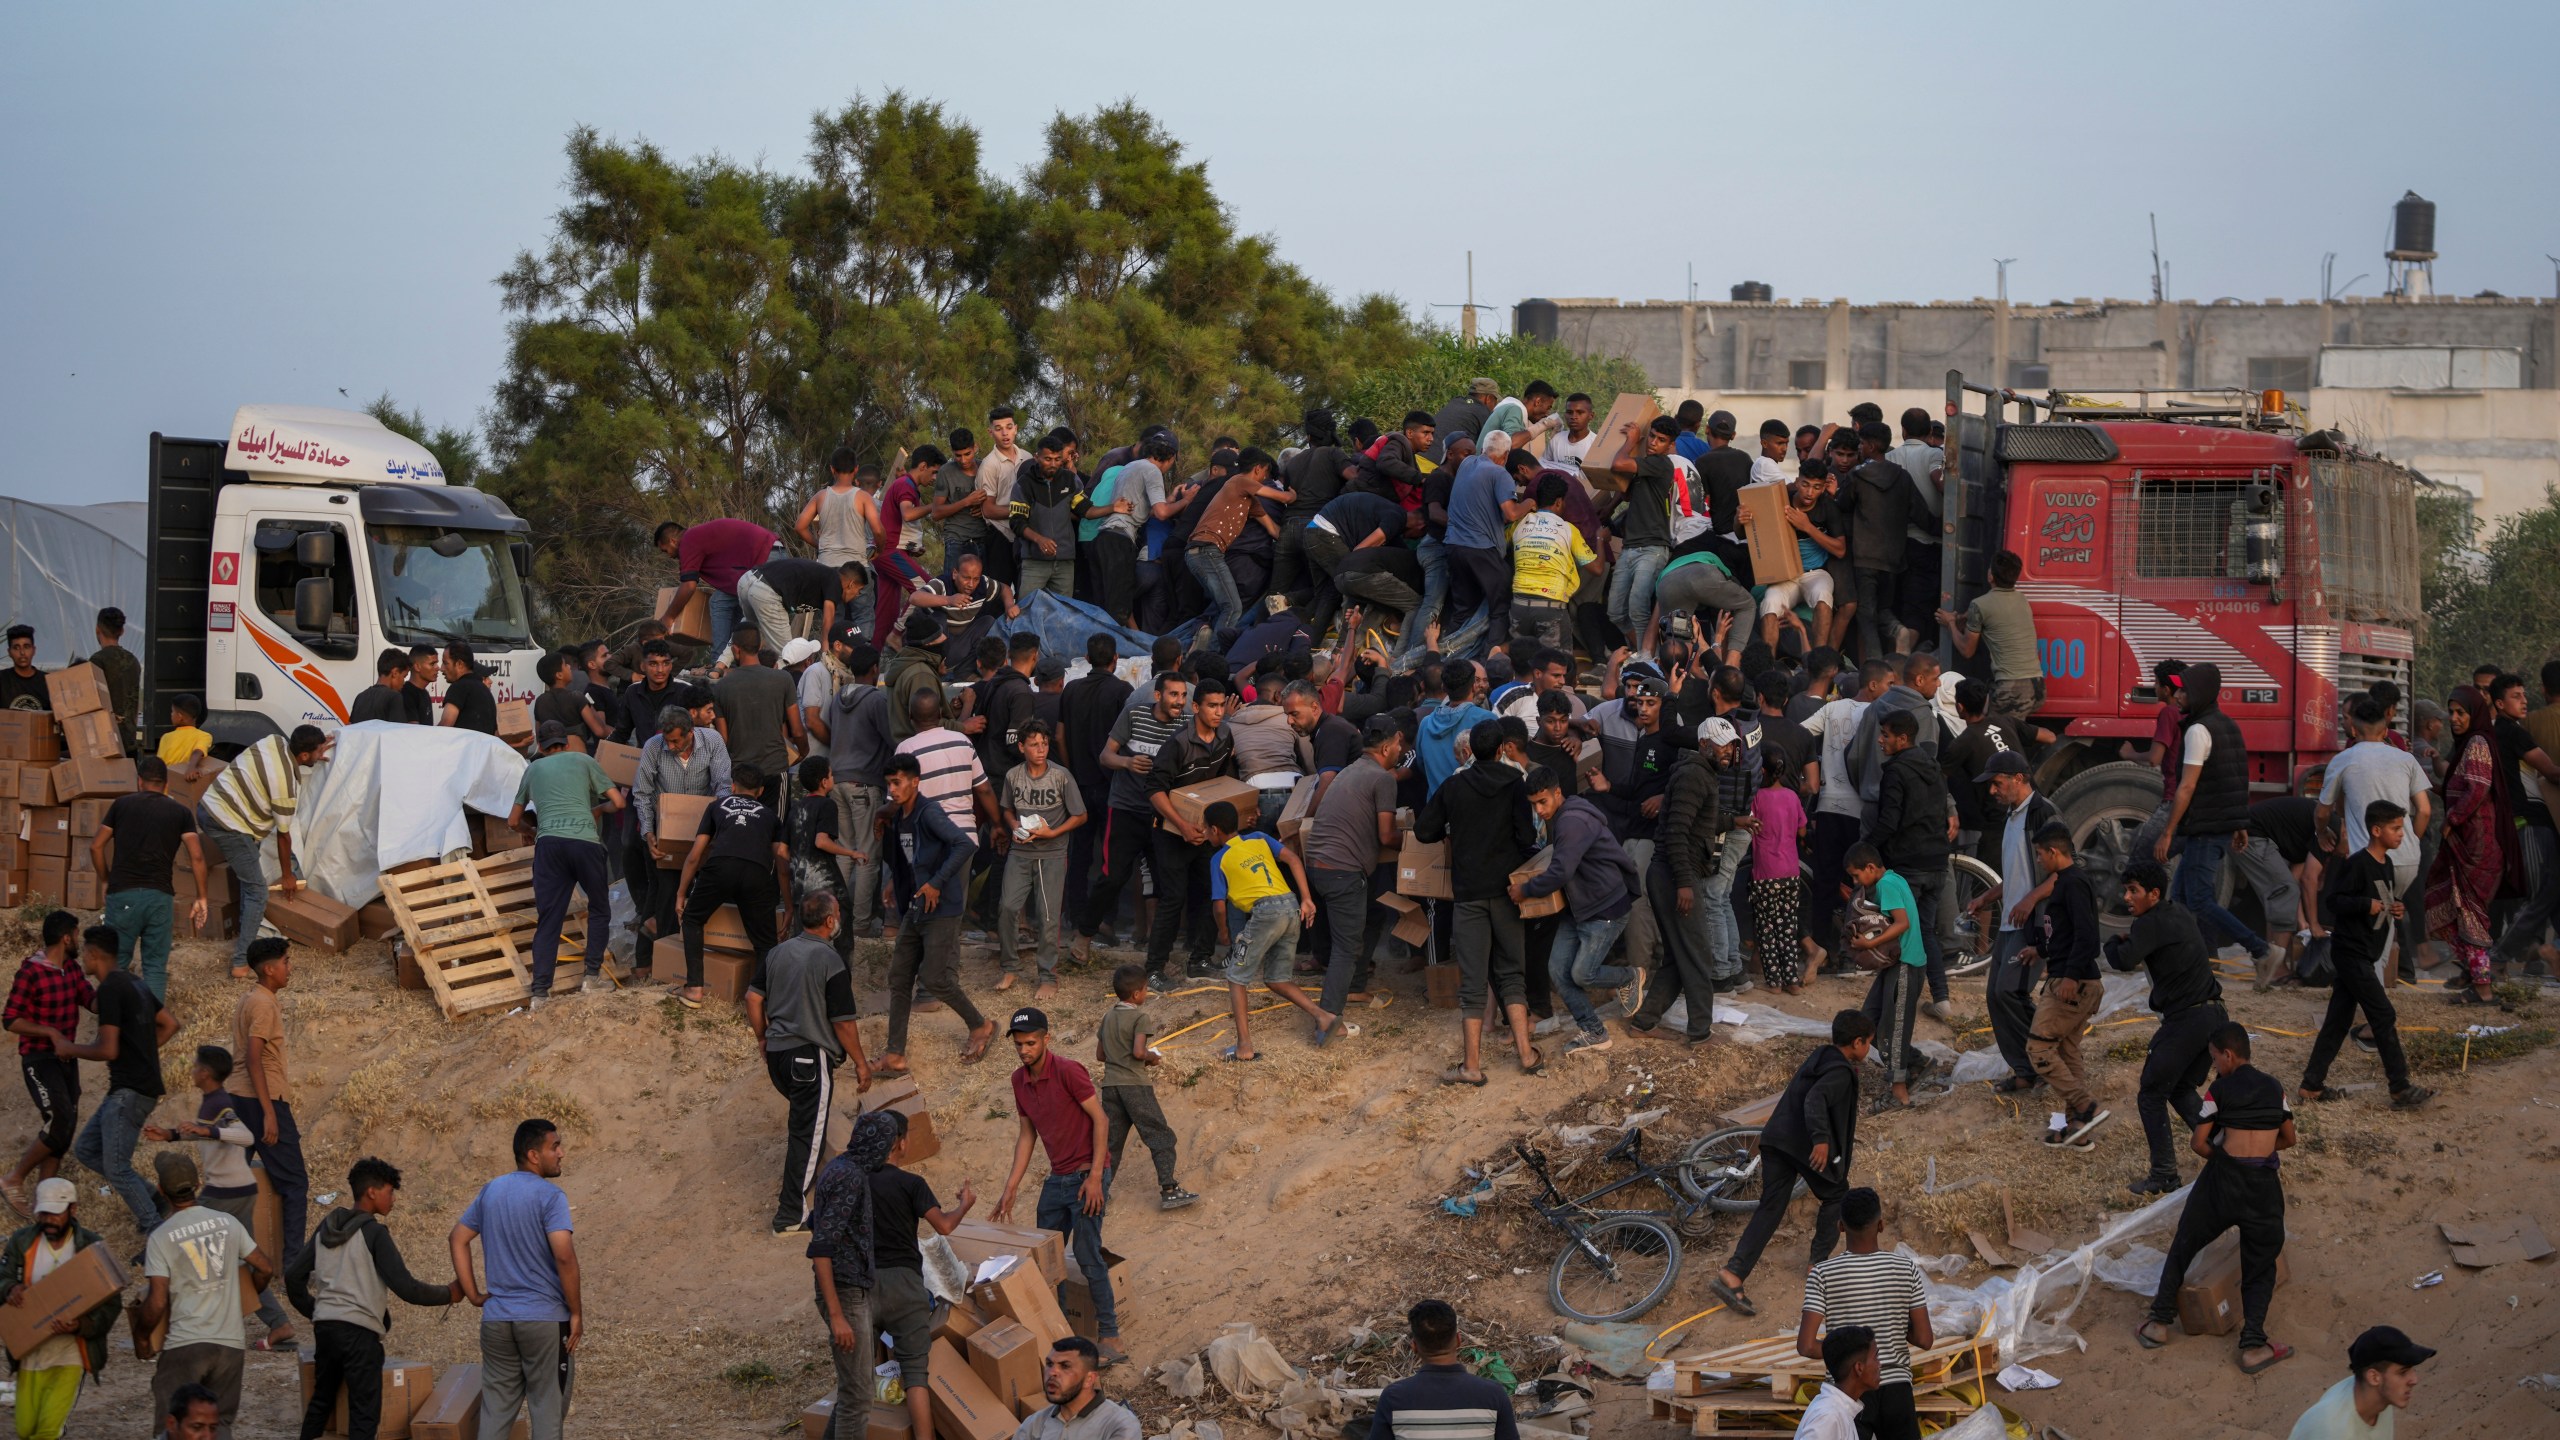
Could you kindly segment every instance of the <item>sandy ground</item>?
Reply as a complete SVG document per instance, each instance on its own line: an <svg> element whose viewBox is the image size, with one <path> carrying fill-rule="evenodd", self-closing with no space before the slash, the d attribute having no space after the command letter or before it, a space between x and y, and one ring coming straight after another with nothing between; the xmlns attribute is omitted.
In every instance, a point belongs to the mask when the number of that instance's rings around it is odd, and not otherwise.
<svg viewBox="0 0 2560 1440"><path fill-rule="evenodd" d="M783 1112L741 1022L639 993L581 998L526 1016L445 1025L424 995L396 991L386 950L369 942L345 957L302 953L283 1001L315 1192L334 1193L359 1154L382 1154L407 1172L393 1231L420 1274L443 1274L446 1231L480 1182L503 1170L513 1122L540 1113L563 1123L589 1310L572 1434L771 1435L831 1384L799 1239L768 1235ZM1125 1344L1142 1365L1195 1350L1229 1321L1254 1322L1294 1360L1378 1384L1399 1362L1354 1327L1393 1333L1412 1298L1453 1298L1475 1337L1533 1375L1559 1325L1544 1296L1556 1238L1505 1196L1470 1221L1437 1212L1466 1167L1501 1156L1512 1138L1669 1106L1650 1134L1672 1144L1715 1127L1717 1113L1777 1089L1805 1051L1801 1042L1683 1048L1632 1041L1526 1079L1502 1061L1481 1091L1435 1083L1456 1048L1456 1016L1424 1006L1419 976L1387 964L1396 1003L1356 1014L1366 1034L1319 1053L1294 1011L1254 1016L1261 1063L1222 1064L1223 1022L1175 1040L1159 1087L1198 1206L1157 1212L1139 1155L1105 1235L1130 1260L1121 1307ZM2451 1265L2435 1223L2524 1210L2560 1227L2547 1199L2560 1175L2560 1051L2428 1079L2444 1096L2418 1115L2389 1112L2375 1088L2304 1118L2305 1147L2289 1160L2292 1283L2277 1294L2271 1329L2302 1353L2254 1381L2237 1375L2225 1340L2194 1338L2154 1355L2133 1346L2139 1298L2095 1287L2074 1318L2089 1348L2040 1361L2064 1386L2007 1403L2078 1440L2120 1435L2274 1436L2344 1369L2344 1343L2365 1324L2394 1322L2437 1348L2406 1434L2499 1435L2548 1429L2557 1396L2517 1382L2560 1365L2560 1319L2550 1262L2468 1272ZM2090 1155L2052 1156L2033 1140L2042 1112L2016 1113L1980 1086L1862 1127L1859 1176L1888 1193L1893 1235L1932 1255L1959 1248L1966 1223L1998 1232L1996 1190L1919 1194L1931 1155L1943 1180L1990 1172L2009 1185L2019 1217L2072 1244L2091 1235L2142 1165L2131 1060L2097 1058L2101 1093L2119 1113ZM1014 1137L1004 1058L960 1066L961 1025L948 1014L919 1017L910 1057L932 1103L943 1154L917 1167L951 1205L965 1181L992 1207ZM1761 1319L1713 1315L1666 1343L1663 1354L1778 1333L1798 1294L1808 1210L1799 1210L1754 1278ZM227 1038L233 986L214 946L181 946L171 1000L185 1027L163 1054L176 1081L195 1043ZM291 1356L252 1354L239 1435L289 1436L299 1417ZM398 1309L392 1351L441 1364L475 1356L472 1313ZM148 1378L120 1349L79 1413L119 1428L144 1424ZM1729 1219L1691 1248L1678 1287L1648 1322L1665 1326L1710 1304L1705 1285L1738 1228ZM1108 988L1088 972L1049 1004L1067 1054L1088 1057ZM1647 1420L1640 1388L1603 1379L1592 1434L1673 1436L1675 1427ZM1176 1402L1131 1368L1112 1377L1156 1434L1186 1415L1234 1413L1214 1402ZM2260 1029L2315 1029L2319 997L2242 991L2236 1013ZM139 1245L120 1203L77 1169L85 1220L128 1254ZM1158 998L1164 1032L1224 1009L1223 993ZM1811 1016L1855 1002L1856 986L1825 980L1784 1007ZM990 1012L1027 992L993 996L994 961L972 948L964 978ZM32 1128L23 1092L1 1086L0 1135L14 1148ZM2262 1063L2292 1080L2309 1040L2266 1034ZM2402 991L2408 1024L2449 1024L2430 992ZM2350 1048L2335 1083L2378 1081L2376 1062ZM882 1010L875 943L865 948L865 1014ZM2139 1026L2103 1032L2104 1045L2140 1043ZM2410 1279L2439 1268L2446 1283L2413 1293ZM104 1072L84 1066L90 1104ZM876 1050L885 1020L863 1023Z"/></svg>

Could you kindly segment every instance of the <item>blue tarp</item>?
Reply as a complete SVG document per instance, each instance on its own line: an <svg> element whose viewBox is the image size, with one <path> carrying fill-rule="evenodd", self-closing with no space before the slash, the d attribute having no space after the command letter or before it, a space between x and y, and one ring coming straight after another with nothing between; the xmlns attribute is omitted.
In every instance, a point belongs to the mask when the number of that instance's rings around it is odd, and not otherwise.
<svg viewBox="0 0 2560 1440"><path fill-rule="evenodd" d="M1083 656L1089 639L1098 632L1112 636L1121 656L1147 656L1153 647L1155 636L1116 624L1100 608L1043 590L1022 601L1019 619L997 614L986 633L1007 639L1025 630L1038 636L1044 654L1068 663Z"/></svg>

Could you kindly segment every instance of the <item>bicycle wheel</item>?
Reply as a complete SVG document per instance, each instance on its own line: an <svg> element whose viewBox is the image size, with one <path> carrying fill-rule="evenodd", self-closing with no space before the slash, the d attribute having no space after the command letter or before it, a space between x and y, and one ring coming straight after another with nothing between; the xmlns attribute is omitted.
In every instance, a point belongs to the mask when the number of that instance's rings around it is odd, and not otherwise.
<svg viewBox="0 0 2560 1440"><path fill-rule="evenodd" d="M1593 1323L1631 1320L1647 1312L1669 1293L1677 1278L1682 1258L1681 1242L1669 1224L1654 1216L1632 1214L1607 1217L1584 1228L1558 1255L1551 1275L1550 1298L1555 1310L1567 1317Z"/></svg>
<svg viewBox="0 0 2560 1440"><path fill-rule="evenodd" d="M1993 928L1977 921L1970 907L1984 892L1998 893L2002 882L1998 873L1972 856L1958 856L1951 866L1952 901L1955 917L1954 930L1941 940L1949 975L1968 976L1985 970L1991 962Z"/></svg>
<svg viewBox="0 0 2560 1440"><path fill-rule="evenodd" d="M1760 1169L1759 1141L1761 1126L1742 1126L1716 1131L1691 1143L1678 1159L1677 1169L1682 1186L1693 1199L1704 1201L1716 1210L1728 1213L1746 1213L1756 1209Z"/></svg>

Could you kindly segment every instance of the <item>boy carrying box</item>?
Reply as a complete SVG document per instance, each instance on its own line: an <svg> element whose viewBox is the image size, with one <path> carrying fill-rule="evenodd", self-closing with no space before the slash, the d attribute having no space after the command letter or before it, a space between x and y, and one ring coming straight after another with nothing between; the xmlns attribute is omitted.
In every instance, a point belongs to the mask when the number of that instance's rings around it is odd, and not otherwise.
<svg viewBox="0 0 2560 1440"><path fill-rule="evenodd" d="M1230 951L1225 970L1237 1039L1221 1053L1224 1060L1245 1062L1259 1059L1250 1041L1248 989L1259 981L1275 995L1301 1008L1316 1021L1319 1044L1333 1017L1293 981L1294 951L1300 928L1314 919L1312 893L1299 858L1264 832L1238 833L1238 813L1231 803L1219 800L1204 808L1203 823L1211 853L1211 903L1219 944ZM1242 933L1230 939L1230 906L1246 915Z"/></svg>
<svg viewBox="0 0 2560 1440"><path fill-rule="evenodd" d="M1149 997L1145 964L1133 962L1119 966L1111 977L1116 1000L1099 1025L1098 1057L1103 1067L1099 1096L1108 1124L1108 1160L1105 1176L1105 1195L1120 1165L1128 1135L1134 1127L1152 1155L1160 1188L1160 1209L1171 1210L1195 1203L1199 1197L1183 1188L1175 1179L1176 1137L1164 1117L1145 1067L1161 1064L1162 1056L1154 1048L1143 1006Z"/></svg>

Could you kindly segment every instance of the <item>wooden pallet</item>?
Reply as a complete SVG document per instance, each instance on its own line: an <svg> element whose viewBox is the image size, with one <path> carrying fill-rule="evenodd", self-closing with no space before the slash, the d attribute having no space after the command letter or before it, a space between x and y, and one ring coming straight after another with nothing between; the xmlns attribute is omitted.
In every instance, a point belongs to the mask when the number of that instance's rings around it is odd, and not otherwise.
<svg viewBox="0 0 2560 1440"><path fill-rule="evenodd" d="M537 920L532 881L533 848L527 847L477 858L472 861L501 914L511 922L510 939L518 953L530 959ZM583 893L573 894L570 910L561 930L560 955L565 962L583 956L588 910ZM608 955L607 969L618 981L622 976Z"/></svg>
<svg viewBox="0 0 2560 1440"><path fill-rule="evenodd" d="M530 996L530 977L517 941L517 918L503 911L482 875L479 862L467 859L389 872L381 876L386 901L442 1014L451 1022L476 1014L498 1013L523 1003Z"/></svg>
<svg viewBox="0 0 2560 1440"><path fill-rule="evenodd" d="M1797 1354L1793 1336L1756 1340L1675 1359L1675 1392L1683 1401L1744 1386L1764 1385L1772 1398L1789 1399L1805 1384L1819 1385L1826 1375L1821 1361ZM1981 1337L1969 1335L1911 1355L1915 1395L1925 1395L1982 1379Z"/></svg>
<svg viewBox="0 0 2560 1440"><path fill-rule="evenodd" d="M1702 1396L1651 1397L1651 1413L1656 1420L1687 1425L1694 1436L1792 1436L1809 1401L1758 1395L1745 1391L1721 1391ZM1974 1412L1978 1403L1952 1393L1940 1392L1915 1397L1915 1410L1924 1423L1935 1422L1941 1428Z"/></svg>

